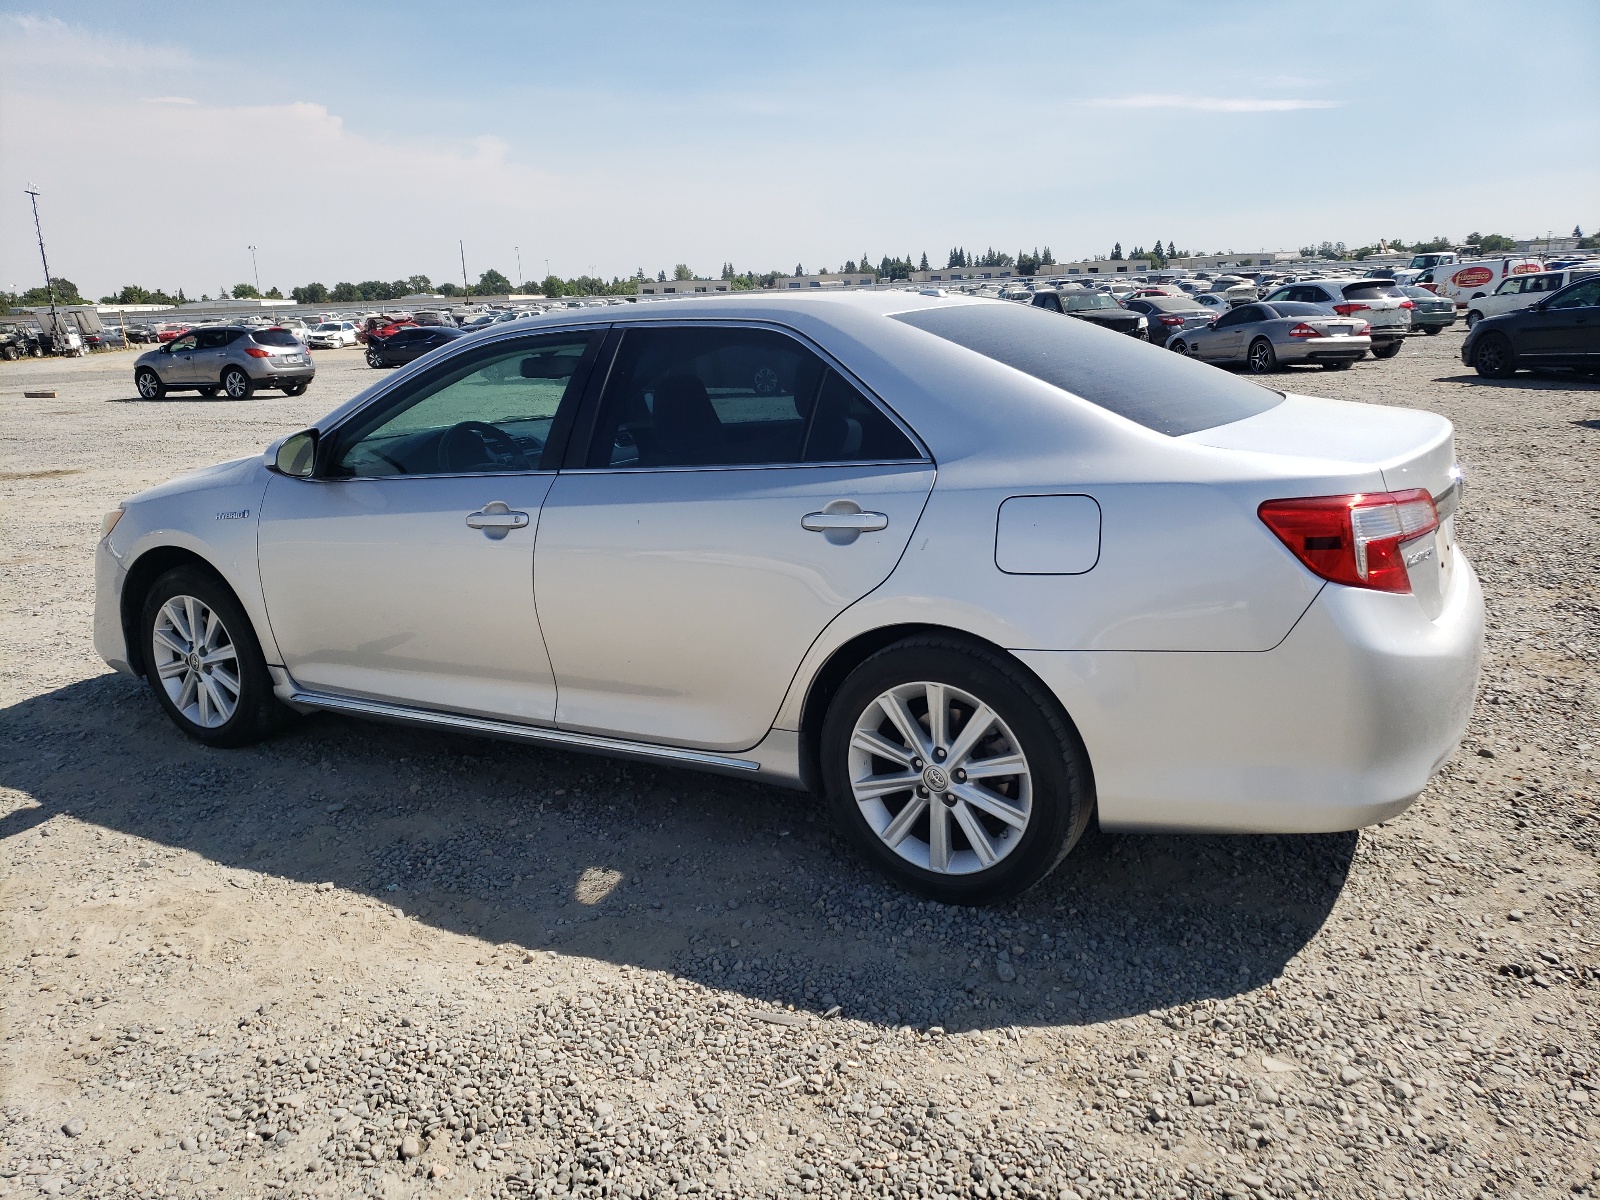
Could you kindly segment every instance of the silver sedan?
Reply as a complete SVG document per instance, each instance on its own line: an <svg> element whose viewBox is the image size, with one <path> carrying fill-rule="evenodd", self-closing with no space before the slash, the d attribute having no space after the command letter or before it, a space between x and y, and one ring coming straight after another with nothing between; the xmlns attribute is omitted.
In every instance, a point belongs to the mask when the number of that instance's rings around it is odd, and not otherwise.
<svg viewBox="0 0 1600 1200"><path fill-rule="evenodd" d="M1482 636L1482 595L1452 533L1458 495L1451 424L1433 413L1290 396L1095 326L1001 300L870 291L859 295L709 297L525 319L447 343L259 454L178 478L109 513L97 555L96 647L111 666L142 679L179 729L209 747L244 746L319 710L705 770L820 794L869 859L911 887L946 902L975 903L1012 895L1044 879L1096 818L1105 829L1294 832L1352 829L1403 811L1458 742L1471 710Z"/></svg>
<svg viewBox="0 0 1600 1200"><path fill-rule="evenodd" d="M1214 364L1244 366L1253 374L1271 373L1291 364L1319 365L1325 369L1346 369L1365 355L1372 347L1366 323L1360 319L1330 317L1315 305L1289 302L1246 304L1225 313L1208 327L1181 331L1168 344L1168 349Z"/></svg>

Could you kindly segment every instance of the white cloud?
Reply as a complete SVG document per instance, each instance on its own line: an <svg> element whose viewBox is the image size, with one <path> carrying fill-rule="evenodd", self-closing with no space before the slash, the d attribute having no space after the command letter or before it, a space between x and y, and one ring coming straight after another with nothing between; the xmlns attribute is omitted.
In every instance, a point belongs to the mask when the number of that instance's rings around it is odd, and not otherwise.
<svg viewBox="0 0 1600 1200"><path fill-rule="evenodd" d="M1089 100L1092 106L1140 109L1181 109L1214 112L1241 113L1278 112L1335 108L1343 106L1341 101L1294 98L1212 97L1170 94L1141 94L1124 97L1107 97Z"/></svg>

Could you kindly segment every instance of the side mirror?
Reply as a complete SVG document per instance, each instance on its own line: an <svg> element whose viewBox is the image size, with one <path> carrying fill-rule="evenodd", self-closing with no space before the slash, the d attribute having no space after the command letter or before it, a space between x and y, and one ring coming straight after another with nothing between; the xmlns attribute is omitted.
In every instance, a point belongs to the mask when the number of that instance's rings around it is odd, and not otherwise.
<svg viewBox="0 0 1600 1200"><path fill-rule="evenodd" d="M171 341L160 345L159 349L161 353L171 353L172 347Z"/></svg>
<svg viewBox="0 0 1600 1200"><path fill-rule="evenodd" d="M279 445L274 463L274 469L284 475L297 478L310 478L313 473L318 439L317 431L313 429L294 434L287 438Z"/></svg>

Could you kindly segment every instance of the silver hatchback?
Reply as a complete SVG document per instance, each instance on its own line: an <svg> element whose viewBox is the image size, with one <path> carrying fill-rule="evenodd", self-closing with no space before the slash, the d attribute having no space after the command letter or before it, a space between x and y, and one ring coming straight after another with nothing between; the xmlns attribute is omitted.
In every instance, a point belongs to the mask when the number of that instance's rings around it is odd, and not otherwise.
<svg viewBox="0 0 1600 1200"><path fill-rule="evenodd" d="M309 349L287 330L279 327L256 329L234 326L205 326L188 330L171 341L138 357L135 364L135 384L142 399L159 400L169 391L194 390L207 397L221 392L230 399L246 400L259 388L276 388L293 397L304 393L316 374Z"/></svg>

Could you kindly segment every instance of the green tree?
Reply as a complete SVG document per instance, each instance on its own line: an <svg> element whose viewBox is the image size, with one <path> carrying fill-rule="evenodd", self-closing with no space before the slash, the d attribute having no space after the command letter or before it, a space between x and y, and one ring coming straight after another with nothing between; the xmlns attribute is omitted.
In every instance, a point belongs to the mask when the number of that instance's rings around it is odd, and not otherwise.
<svg viewBox="0 0 1600 1200"><path fill-rule="evenodd" d="M253 285L246 283L240 283L233 286L231 290L231 296L236 299L261 299L261 293Z"/></svg>
<svg viewBox="0 0 1600 1200"><path fill-rule="evenodd" d="M797 262L793 275L797 277L805 275L805 271L802 264Z"/></svg>
<svg viewBox="0 0 1600 1200"><path fill-rule="evenodd" d="M408 294L431 293L434 289L430 278L425 275L420 274L409 277L406 283Z"/></svg>
<svg viewBox="0 0 1600 1200"><path fill-rule="evenodd" d="M297 303L309 305L326 303L329 297L328 289L320 283L312 283L292 289L291 296Z"/></svg>
<svg viewBox="0 0 1600 1200"><path fill-rule="evenodd" d="M364 299L354 283L347 282L336 283L329 296L332 301L338 303L351 303Z"/></svg>
<svg viewBox="0 0 1600 1200"><path fill-rule="evenodd" d="M284 299L281 291L278 287L274 286L266 292L264 298L271 299Z"/></svg>
<svg viewBox="0 0 1600 1200"><path fill-rule="evenodd" d="M1113 245L1114 246L1110 256L1111 260L1115 261L1123 259L1123 254L1120 242Z"/></svg>
<svg viewBox="0 0 1600 1200"><path fill-rule="evenodd" d="M1483 253L1490 254L1507 253L1515 250L1516 242L1508 236L1497 234L1488 234L1482 236L1478 243L1478 249Z"/></svg>
<svg viewBox="0 0 1600 1200"><path fill-rule="evenodd" d="M59 305L71 305L88 303L80 294L77 286L69 280L61 277L55 277L52 282L54 286L55 302ZM17 305L24 307L47 306L50 302L50 290L41 286L30 289L17 298Z"/></svg>
<svg viewBox="0 0 1600 1200"><path fill-rule="evenodd" d="M448 297L453 297L461 293L462 290L460 286L448 281L439 284L437 287L437 293ZM335 299L338 298L336 293Z"/></svg>
<svg viewBox="0 0 1600 1200"><path fill-rule="evenodd" d="M490 269L481 274L477 289L480 294L492 295L509 294L513 289L511 281L496 269Z"/></svg>
<svg viewBox="0 0 1600 1200"><path fill-rule="evenodd" d="M680 263L674 266L672 279L682 281L695 280L697 277L694 272L687 264Z"/></svg>
<svg viewBox="0 0 1600 1200"><path fill-rule="evenodd" d="M921 255L920 260L919 271L927 271L930 269L928 260L925 250Z"/></svg>

